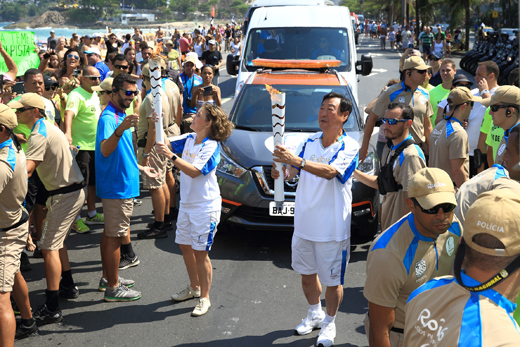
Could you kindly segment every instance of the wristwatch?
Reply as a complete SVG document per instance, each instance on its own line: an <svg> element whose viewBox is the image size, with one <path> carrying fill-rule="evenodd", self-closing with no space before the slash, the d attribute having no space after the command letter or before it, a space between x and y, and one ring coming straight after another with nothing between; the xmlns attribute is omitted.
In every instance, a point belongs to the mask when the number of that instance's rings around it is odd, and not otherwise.
<svg viewBox="0 0 520 347"><path fill-rule="evenodd" d="M145 153L144 150L142 154L143 158L147 158L151 155L149 153Z"/></svg>
<svg viewBox="0 0 520 347"><path fill-rule="evenodd" d="M303 158L300 165L300 169L303 169L304 168L306 164L306 160L304 159Z"/></svg>
<svg viewBox="0 0 520 347"><path fill-rule="evenodd" d="M486 94L490 94L490 91L486 89L484 90L480 93L481 95Z"/></svg>
<svg viewBox="0 0 520 347"><path fill-rule="evenodd" d="M171 159L170 159L173 163L178 157L174 152L173 155Z"/></svg>

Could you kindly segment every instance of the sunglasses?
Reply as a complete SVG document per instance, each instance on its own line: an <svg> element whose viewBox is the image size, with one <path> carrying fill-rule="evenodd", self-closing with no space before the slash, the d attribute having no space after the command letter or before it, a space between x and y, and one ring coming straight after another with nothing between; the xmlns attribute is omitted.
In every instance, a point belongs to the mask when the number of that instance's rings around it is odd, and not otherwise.
<svg viewBox="0 0 520 347"><path fill-rule="evenodd" d="M31 107L27 108L24 107L16 109L16 113L22 113L26 111L34 109L36 107Z"/></svg>
<svg viewBox="0 0 520 347"><path fill-rule="evenodd" d="M504 108L514 107L514 108L518 109L518 107L511 105L492 105L491 107L490 105L490 110L494 112L497 112L499 109Z"/></svg>
<svg viewBox="0 0 520 347"><path fill-rule="evenodd" d="M109 95L113 92L109 91L97 91L98 95L104 95L106 93L108 95Z"/></svg>
<svg viewBox="0 0 520 347"><path fill-rule="evenodd" d="M122 70L127 70L129 66L127 65L114 65L115 68Z"/></svg>
<svg viewBox="0 0 520 347"><path fill-rule="evenodd" d="M120 88L118 89L125 92L125 96L136 96L140 93L139 92L138 90L134 91L127 90L122 88Z"/></svg>
<svg viewBox="0 0 520 347"><path fill-rule="evenodd" d="M45 86L45 90L48 91L51 89L54 91L55 90L59 87L58 86L57 84L54 84L50 86Z"/></svg>
<svg viewBox="0 0 520 347"><path fill-rule="evenodd" d="M438 214L439 210L442 209L444 213L447 213L453 211L456 207L456 205L448 203L441 204L437 205L430 209L423 209L422 207L415 198L411 198L411 199L414 203L414 205L419 207L423 213L433 215Z"/></svg>
<svg viewBox="0 0 520 347"><path fill-rule="evenodd" d="M420 74L424 74L429 70L413 70Z"/></svg>
<svg viewBox="0 0 520 347"><path fill-rule="evenodd" d="M458 84L454 86L457 87L466 87L468 88L472 85L468 84Z"/></svg>
<svg viewBox="0 0 520 347"><path fill-rule="evenodd" d="M78 60L81 58L77 55L71 54L69 54L68 53L67 58Z"/></svg>
<svg viewBox="0 0 520 347"><path fill-rule="evenodd" d="M407 119L393 119L383 118L385 117L381 118L381 119L384 124L395 125L399 122L406 122L409 120Z"/></svg>
<svg viewBox="0 0 520 347"><path fill-rule="evenodd" d="M84 77L88 78L93 81L100 80L101 80L101 77L99 76L88 75L84 76Z"/></svg>

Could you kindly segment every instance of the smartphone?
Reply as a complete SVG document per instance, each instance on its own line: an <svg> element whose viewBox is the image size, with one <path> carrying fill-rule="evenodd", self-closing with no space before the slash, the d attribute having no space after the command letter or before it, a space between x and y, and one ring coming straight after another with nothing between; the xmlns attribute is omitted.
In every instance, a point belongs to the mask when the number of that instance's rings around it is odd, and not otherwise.
<svg viewBox="0 0 520 347"><path fill-rule="evenodd" d="M81 75L81 69L74 69L73 72L73 77L77 77Z"/></svg>
<svg viewBox="0 0 520 347"><path fill-rule="evenodd" d="M203 88L203 96L207 96L211 95L212 90L213 90L212 86L208 86Z"/></svg>
<svg viewBox="0 0 520 347"><path fill-rule="evenodd" d="M17 82L12 88L12 92L17 94L21 94L25 93L24 84L24 82Z"/></svg>

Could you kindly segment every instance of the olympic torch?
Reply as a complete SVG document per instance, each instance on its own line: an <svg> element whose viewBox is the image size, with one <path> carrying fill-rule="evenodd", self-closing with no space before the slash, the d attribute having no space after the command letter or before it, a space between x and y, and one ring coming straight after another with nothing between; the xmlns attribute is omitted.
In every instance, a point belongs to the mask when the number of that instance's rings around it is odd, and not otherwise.
<svg viewBox="0 0 520 347"><path fill-rule="evenodd" d="M162 101L161 96L163 92L161 85L161 56L157 55L156 57L152 57L149 61L150 76L151 84L151 92L153 100L153 108L159 117L159 121L155 123L155 127L156 143L164 143L163 128L162 105Z"/></svg>
<svg viewBox="0 0 520 347"><path fill-rule="evenodd" d="M284 144L285 120L285 93L279 91L266 84L266 90L270 93L272 108L272 115L273 135L274 147ZM283 164L275 162L275 167L280 173L280 178L275 179L274 186L274 202L284 202L284 191Z"/></svg>

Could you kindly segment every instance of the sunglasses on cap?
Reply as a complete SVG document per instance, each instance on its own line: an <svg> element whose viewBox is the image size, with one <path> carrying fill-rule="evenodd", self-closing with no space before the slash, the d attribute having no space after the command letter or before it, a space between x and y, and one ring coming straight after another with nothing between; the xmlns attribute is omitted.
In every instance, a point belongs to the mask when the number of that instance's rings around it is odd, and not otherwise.
<svg viewBox="0 0 520 347"><path fill-rule="evenodd" d="M409 120L410 119L393 119L383 118L385 117L381 118L381 119L384 124L395 125L400 122L405 122Z"/></svg>
<svg viewBox="0 0 520 347"><path fill-rule="evenodd" d="M100 76L90 75L84 75L86 76L82 76L88 78L93 81L100 80L101 80L101 77Z"/></svg>
<svg viewBox="0 0 520 347"><path fill-rule="evenodd" d="M127 70L129 66L127 65L114 65L115 68L122 70Z"/></svg>
<svg viewBox="0 0 520 347"><path fill-rule="evenodd" d="M45 86L45 90L48 91L51 89L54 91L55 90L59 87L58 86L57 84L54 84L50 86Z"/></svg>
<svg viewBox="0 0 520 347"><path fill-rule="evenodd" d="M422 207L415 198L411 198L412 202L413 201L414 205L419 207L423 213L433 215L438 214L439 210L442 209L444 213L447 213L453 211L456 207L456 205L450 203L446 203L437 205L430 209L426 209L422 208Z"/></svg>
<svg viewBox="0 0 520 347"><path fill-rule="evenodd" d="M139 92L138 90L132 91L121 88L119 88L119 90L124 91L125 96L136 96L140 93Z"/></svg>
<svg viewBox="0 0 520 347"><path fill-rule="evenodd" d="M490 105L490 110L494 112L496 112L500 109L502 108L506 108L513 107L518 110L518 107L514 105L492 105L491 107Z"/></svg>
<svg viewBox="0 0 520 347"><path fill-rule="evenodd" d="M106 93L108 95L109 95L113 92L109 91L97 91L97 94L100 95L104 95Z"/></svg>
<svg viewBox="0 0 520 347"><path fill-rule="evenodd" d="M16 113L22 113L26 111L34 109L36 107L29 107L27 108L24 107L16 109Z"/></svg>
<svg viewBox="0 0 520 347"><path fill-rule="evenodd" d="M67 58L78 60L81 58L77 55L71 54L67 54Z"/></svg>

